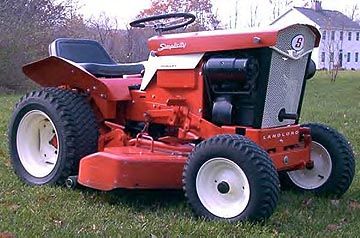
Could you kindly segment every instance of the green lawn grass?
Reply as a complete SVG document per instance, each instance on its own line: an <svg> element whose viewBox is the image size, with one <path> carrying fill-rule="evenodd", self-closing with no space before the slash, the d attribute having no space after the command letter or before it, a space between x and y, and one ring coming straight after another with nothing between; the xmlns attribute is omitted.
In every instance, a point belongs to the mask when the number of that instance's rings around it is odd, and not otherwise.
<svg viewBox="0 0 360 238"><path fill-rule="evenodd" d="M194 218L190 209L185 200L181 191L133 191L119 190L105 193L86 189L78 189L74 191L59 187L29 187L20 182L12 171L9 161L9 156L7 146L7 125L14 104L18 99L19 95L0 95L0 238L2 232L8 232L19 237L71 237L75 236L138 237L294 237L357 237L360 230L360 190L359 169L357 169L354 181L349 191L339 200L333 200L315 197L310 194L302 194L290 192L282 192L276 212L265 224L255 224L243 223L229 224L222 222L207 222ZM360 151L360 73L350 72L341 72L339 77L335 83L330 83L325 74L320 72L316 78L308 82L307 90L302 115L302 122L312 121L325 123L336 128L350 139L358 158Z"/></svg>

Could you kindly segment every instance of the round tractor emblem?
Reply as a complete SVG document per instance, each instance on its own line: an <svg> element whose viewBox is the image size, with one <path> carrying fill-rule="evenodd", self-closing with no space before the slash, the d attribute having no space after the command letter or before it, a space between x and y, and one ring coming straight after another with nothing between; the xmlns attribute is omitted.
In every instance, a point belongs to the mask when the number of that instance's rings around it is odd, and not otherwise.
<svg viewBox="0 0 360 238"><path fill-rule="evenodd" d="M296 36L292 39L292 49L296 50L294 51L299 51L303 49L305 40L304 36L301 34Z"/></svg>

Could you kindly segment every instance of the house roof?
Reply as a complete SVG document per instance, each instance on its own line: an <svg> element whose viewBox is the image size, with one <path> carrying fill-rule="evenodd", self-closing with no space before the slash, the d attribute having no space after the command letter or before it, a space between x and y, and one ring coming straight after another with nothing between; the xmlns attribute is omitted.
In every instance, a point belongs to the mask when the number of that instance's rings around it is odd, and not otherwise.
<svg viewBox="0 0 360 238"><path fill-rule="evenodd" d="M359 29L360 31L360 25L346 16L342 13L338 11L327 10L323 10L315 11L314 9L310 8L298 7L294 7L294 8L314 22L322 28L334 28L355 29Z"/></svg>

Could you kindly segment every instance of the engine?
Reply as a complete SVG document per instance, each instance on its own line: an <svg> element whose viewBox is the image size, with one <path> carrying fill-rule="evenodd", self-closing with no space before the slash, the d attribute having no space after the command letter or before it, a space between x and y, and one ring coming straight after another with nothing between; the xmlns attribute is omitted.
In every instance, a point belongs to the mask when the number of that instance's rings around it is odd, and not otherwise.
<svg viewBox="0 0 360 238"><path fill-rule="evenodd" d="M249 98L256 89L256 80L259 74L259 63L257 59L253 57L244 58L236 57L224 57L216 56L208 59L208 60L204 66L204 75L206 79L206 85L209 92L209 100L214 102L213 103L211 115L212 121L216 124L225 125L229 125L233 124L238 110L235 106L240 104L236 102L242 98Z"/></svg>
<svg viewBox="0 0 360 238"><path fill-rule="evenodd" d="M220 55L210 55L204 65L203 74L205 79L206 93L205 97L209 108L206 114L207 119L218 125L231 125L250 126L256 128L272 127L286 124L290 124L298 120L305 83L305 79L311 78L315 73L316 68L314 63L310 58L310 54L304 57L305 63L301 78L290 78L282 72L274 72L273 64L278 64L278 59L273 57L278 53L269 48L263 48L233 53L224 53ZM272 118L271 122L266 121L267 115L266 115L269 105L272 113L276 113L276 118ZM290 106L287 101L276 101L276 98L286 100L294 101L294 98L298 98L298 103L294 103ZM296 65L288 65L286 61L284 67L291 72ZM271 101L268 97L275 97L275 101Z"/></svg>

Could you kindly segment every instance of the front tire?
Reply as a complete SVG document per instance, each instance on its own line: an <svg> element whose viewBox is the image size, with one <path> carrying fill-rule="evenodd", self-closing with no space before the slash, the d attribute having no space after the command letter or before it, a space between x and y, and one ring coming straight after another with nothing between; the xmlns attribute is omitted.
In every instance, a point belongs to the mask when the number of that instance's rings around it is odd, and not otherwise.
<svg viewBox="0 0 360 238"><path fill-rule="evenodd" d="M339 132L327 126L320 124L314 124L310 123L301 126L311 128L312 145L311 158L313 160L314 164L313 168L286 172L281 172L280 176L282 187L287 188L292 188L296 190L313 192L320 195L325 195L339 197L343 195L347 191L351 184L355 173L355 160L353 152L349 143Z"/></svg>
<svg viewBox="0 0 360 238"><path fill-rule="evenodd" d="M191 154L185 166L183 176L184 191L189 203L197 216L210 220L243 221L245 220L258 221L266 219L271 216L275 209L277 204L279 193L279 182L276 169L267 153L250 140L240 135L220 135L198 144Z"/></svg>
<svg viewBox="0 0 360 238"><path fill-rule="evenodd" d="M63 184L68 176L78 173L79 160L83 157L97 151L98 129L94 114L90 106L85 97L71 91L55 88L45 88L28 94L21 98L14 111L9 126L9 146L13 168L18 177L28 184L33 185L58 184Z"/></svg>

